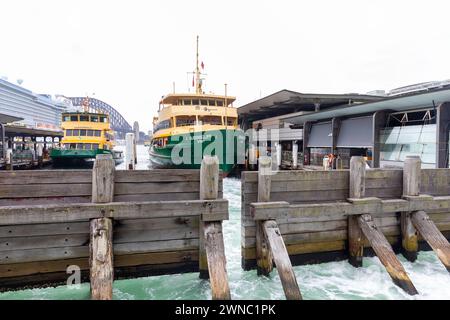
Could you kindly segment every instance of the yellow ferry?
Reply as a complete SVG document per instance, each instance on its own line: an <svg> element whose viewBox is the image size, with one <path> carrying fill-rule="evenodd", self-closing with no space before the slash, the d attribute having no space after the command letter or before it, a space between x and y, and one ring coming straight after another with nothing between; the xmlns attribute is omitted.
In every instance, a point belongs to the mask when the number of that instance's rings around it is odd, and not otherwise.
<svg viewBox="0 0 450 320"><path fill-rule="evenodd" d="M237 110L233 106L236 97L224 95L206 94L203 90L198 55L198 36L197 38L197 48L195 76L195 93L174 93L164 96L159 103L158 116L153 118L153 135L149 151L150 159L154 167L171 168L199 168L203 155L218 155L220 163L220 167L225 175L229 173L236 164L236 152L238 140L244 139L238 126ZM208 148L212 143L216 143L216 148ZM174 155L180 157L182 161L174 160Z"/></svg>

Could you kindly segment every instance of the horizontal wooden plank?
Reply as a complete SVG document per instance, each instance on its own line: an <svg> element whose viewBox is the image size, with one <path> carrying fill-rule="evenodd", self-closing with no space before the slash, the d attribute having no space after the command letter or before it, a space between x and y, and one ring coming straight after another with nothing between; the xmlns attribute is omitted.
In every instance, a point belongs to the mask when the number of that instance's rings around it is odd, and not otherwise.
<svg viewBox="0 0 450 320"><path fill-rule="evenodd" d="M115 175L115 183L134 183L157 182L181 182L200 181L200 175L199 170L195 169L154 169L150 170L116 170Z"/></svg>
<svg viewBox="0 0 450 320"><path fill-rule="evenodd" d="M83 203L91 203L91 196L69 197L55 197L33 198L14 198L0 199L0 206L17 206L34 205L57 204Z"/></svg>
<svg viewBox="0 0 450 320"><path fill-rule="evenodd" d="M349 183L348 179L340 179L335 181L334 179L332 183L328 180L298 181L275 181L271 182L271 192L289 192L312 191L318 191L339 190L343 189L347 190L349 187ZM257 183L244 183L244 193L258 193L258 187Z"/></svg>
<svg viewBox="0 0 450 320"><path fill-rule="evenodd" d="M4 251L21 250L39 248L43 248L45 249L57 247L64 247L83 246L89 244L89 233L85 233L84 234L46 235L17 237L0 238L0 252Z"/></svg>
<svg viewBox="0 0 450 320"><path fill-rule="evenodd" d="M46 261L32 262L13 264L0 264L0 287L2 287L2 283L6 282L6 278L36 274L38 274L42 277L44 273L65 272L68 266L73 265L79 266L81 270L87 270L89 267L89 263L87 258L78 258L76 259L70 259ZM151 253L126 255L114 255L114 262L115 268L145 265L161 265L171 263L194 261L198 261L198 250L186 250L182 251L158 252Z"/></svg>
<svg viewBox="0 0 450 320"><path fill-rule="evenodd" d="M114 202L129 202L152 201L160 201L183 200L199 200L199 192L184 192L182 193L164 193L142 194L138 194L116 195L114 197Z"/></svg>
<svg viewBox="0 0 450 320"><path fill-rule="evenodd" d="M279 181L297 181L301 180L305 181L320 180L329 180L329 181L342 179L347 180L349 177L349 170L316 171L290 170L288 171L279 171L275 174L271 176L272 182ZM241 178L243 182L257 182L257 171L243 171L241 174Z"/></svg>
<svg viewBox="0 0 450 320"><path fill-rule="evenodd" d="M403 170L401 169L367 169L366 171L365 178L366 176L366 181L371 180L381 179L382 180L387 180L396 184L398 184L402 182L403 176Z"/></svg>
<svg viewBox="0 0 450 320"><path fill-rule="evenodd" d="M63 183L68 184L92 184L92 170L28 170L26 171L0 171L0 185L23 185L36 184L40 185L45 184L59 184Z"/></svg>
<svg viewBox="0 0 450 320"><path fill-rule="evenodd" d="M337 190L315 191L291 192L272 192L270 196L270 201L286 201L292 203L303 203L326 202L336 201L340 200L343 201L347 199L349 195L348 190ZM256 202L257 198L256 192L251 194L245 194L244 203L248 204L252 202Z"/></svg>
<svg viewBox="0 0 450 320"><path fill-rule="evenodd" d="M450 195L450 170L442 168L443 169L425 169L421 170L420 192L425 194L429 194L435 196Z"/></svg>
<svg viewBox="0 0 450 320"><path fill-rule="evenodd" d="M14 225L0 226L0 242L2 238L27 237L40 236L63 235L81 234L85 234L89 233L89 222L71 222L67 223L40 224L20 225Z"/></svg>
<svg viewBox="0 0 450 320"><path fill-rule="evenodd" d="M367 188L365 191L365 196L368 197L376 197L384 199L390 199L401 198L403 190L403 188L401 187L388 187L384 188Z"/></svg>
<svg viewBox="0 0 450 320"><path fill-rule="evenodd" d="M114 244L119 243L128 243L152 241L171 240L179 240L197 238L199 233L198 228L193 228L187 225L183 225L176 228L164 229L143 230L139 230L125 231L115 228L113 234Z"/></svg>
<svg viewBox="0 0 450 320"><path fill-rule="evenodd" d="M195 192L199 192L199 182L159 182L155 183L116 183L114 187L114 195L139 194L166 193L172 193Z"/></svg>
<svg viewBox="0 0 450 320"><path fill-rule="evenodd" d="M0 185L0 198L28 198L51 197L74 196L90 196L92 192L92 185L87 183L81 184L66 184L61 183L57 184L46 184L45 187L41 185L36 184L24 185Z"/></svg>
<svg viewBox="0 0 450 320"><path fill-rule="evenodd" d="M198 228L199 224L199 217L193 216L189 216L185 217L165 218L136 219L128 219L114 220L114 232L135 231L139 231L144 230L149 231L163 229L169 229L181 227L194 228Z"/></svg>
<svg viewBox="0 0 450 320"><path fill-rule="evenodd" d="M165 218L174 217L193 216L211 213L211 214L224 213L228 213L228 201L224 200L210 200L206 201L198 200L192 200L188 201L171 201L137 202L132 203L124 202L119 202L103 204L99 203L59 205L14 206L8 207L0 207L0 224L4 225L17 224L48 223L76 221L83 221L95 218L106 217L117 219L146 218Z"/></svg>

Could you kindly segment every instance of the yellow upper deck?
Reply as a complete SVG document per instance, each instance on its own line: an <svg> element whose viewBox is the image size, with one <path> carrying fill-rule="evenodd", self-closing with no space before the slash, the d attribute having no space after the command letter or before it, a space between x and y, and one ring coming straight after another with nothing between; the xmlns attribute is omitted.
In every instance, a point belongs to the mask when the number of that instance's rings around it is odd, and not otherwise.
<svg viewBox="0 0 450 320"><path fill-rule="evenodd" d="M154 138L158 138L195 131L219 130L224 129L237 129L237 110L231 104L237 99L232 96L228 96L208 94L169 94L161 99L159 108L158 117L155 117L153 122L154 128Z"/></svg>
<svg viewBox="0 0 450 320"><path fill-rule="evenodd" d="M62 140L63 144L75 143L98 144L100 148L112 149L114 137L113 132L110 127L109 116L106 114L82 112L74 112L70 113L62 113L62 122L61 126L64 131L64 136Z"/></svg>

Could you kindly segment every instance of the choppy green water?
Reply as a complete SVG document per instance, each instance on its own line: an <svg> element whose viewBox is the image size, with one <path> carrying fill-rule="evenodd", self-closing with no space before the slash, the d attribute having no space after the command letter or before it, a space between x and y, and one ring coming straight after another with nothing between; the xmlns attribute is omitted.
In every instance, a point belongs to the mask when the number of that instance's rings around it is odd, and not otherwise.
<svg viewBox="0 0 450 320"><path fill-rule="evenodd" d="M355 269L346 262L337 262L295 267L294 268L304 299L450 299L450 275L442 265L433 252L421 252L416 262L412 263L408 262L399 254L400 259L420 294L414 297L409 296L393 284L390 278L377 258L365 258L363 268ZM240 181L236 179L224 179L224 196L230 201L230 220L224 223L225 246L230 287L233 299L284 299L284 295L279 278L275 269L270 278L257 277L256 271L242 271L240 264ZM197 272L192 274L174 275L142 278L130 280L118 280L114 282L114 299L168 299L172 300L187 299L211 299L209 281L199 280ZM34 289L12 292L0 293L0 299L89 299L89 284L83 284L78 288L69 288L65 286L54 288ZM148 165L145 150L142 146L139 151L139 168L144 168Z"/></svg>

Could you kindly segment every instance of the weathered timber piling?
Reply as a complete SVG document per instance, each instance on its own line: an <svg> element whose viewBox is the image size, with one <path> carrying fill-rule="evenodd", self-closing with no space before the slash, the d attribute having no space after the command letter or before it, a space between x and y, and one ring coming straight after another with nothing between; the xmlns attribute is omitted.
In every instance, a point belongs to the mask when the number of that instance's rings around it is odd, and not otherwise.
<svg viewBox="0 0 450 320"><path fill-rule="evenodd" d="M302 298L295 274L292 267L288 253L279 229L275 221L273 220L268 220L263 222L263 226L266 238L270 248L271 253L280 277L285 295L288 300L301 300Z"/></svg>
<svg viewBox="0 0 450 320"><path fill-rule="evenodd" d="M349 263L356 267L362 267L363 247L363 235L360 227L359 226L358 217L350 215L348 218L348 237ZM350 199L360 199L365 197L365 162L363 157L352 157L350 161L350 171L349 194Z"/></svg>
<svg viewBox="0 0 450 320"><path fill-rule="evenodd" d="M112 219L104 217L90 220L90 272L91 298L95 300L112 300L113 277L114 279L112 237L113 233L112 226ZM97 155L93 168L92 181L92 203L108 203L113 201L114 191L114 178L115 164L111 154L106 154L102 155Z"/></svg>
<svg viewBox="0 0 450 320"><path fill-rule="evenodd" d="M125 161L127 170L134 170L137 162L136 159L136 149L135 138L133 133L127 133L126 136L126 157Z"/></svg>
<svg viewBox="0 0 450 320"><path fill-rule="evenodd" d="M408 275L393 251L391 246L383 234L377 227L371 215L367 214L357 216L360 228L383 265L384 265L387 271L395 284L411 295L419 294L418 293Z"/></svg>
<svg viewBox="0 0 450 320"><path fill-rule="evenodd" d="M285 244L277 224L274 218L260 217L254 216L256 224L256 247L257 269L258 275L263 275L268 276L273 269L274 262L279 274L285 295L288 300L301 300L302 298L300 291ZM270 198L272 169L271 158L267 157L260 157L259 161L258 180L258 205L271 208Z"/></svg>
<svg viewBox="0 0 450 320"><path fill-rule="evenodd" d="M225 217L203 214L199 226L199 246L199 264L200 278L209 278L211 285L213 299L227 300L231 299L226 268L226 261L222 228L222 221ZM219 160L217 156L211 157L206 155L202 162L200 172L200 200L213 200L218 198L219 182Z"/></svg>
<svg viewBox="0 0 450 320"><path fill-rule="evenodd" d="M263 275L268 276L273 268L273 258L271 253L268 247L267 239L264 235L263 225L262 221L256 221L256 248L257 270L257 275ZM266 202L270 201L271 178L272 172L272 162L270 157L264 156L259 158L258 179L258 202Z"/></svg>
<svg viewBox="0 0 450 320"><path fill-rule="evenodd" d="M395 283L409 294L413 295L418 293L400 262L396 256L391 246L383 234L377 227L371 215L378 212L361 212L362 215L351 215L348 219L349 262L356 267L362 266L363 248L363 234ZM356 204L368 204L373 203L376 205L381 202L378 198L365 198L365 182L366 178L365 162L363 157L352 157L350 162L349 201Z"/></svg>
<svg viewBox="0 0 450 320"><path fill-rule="evenodd" d="M411 214L411 219L413 224L417 229L422 236L429 244L446 268L449 273L450 271L450 244L446 238L442 234L427 214L423 211L416 211Z"/></svg>
<svg viewBox="0 0 450 320"><path fill-rule="evenodd" d="M411 212L400 212L400 221L402 237L402 253L408 261L414 262L417 258L418 242L417 232L411 220ZM419 157L408 156L405 160L403 171L403 198L419 196L420 188L420 181L421 161Z"/></svg>

